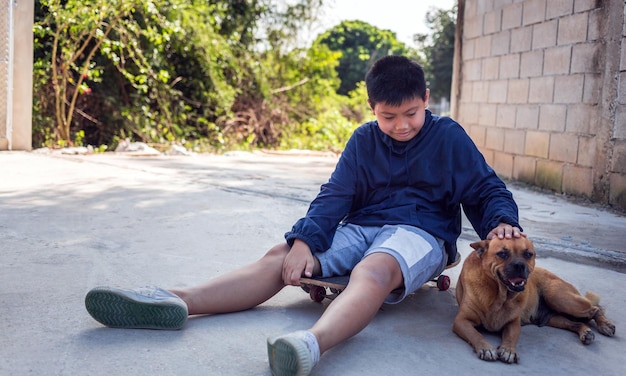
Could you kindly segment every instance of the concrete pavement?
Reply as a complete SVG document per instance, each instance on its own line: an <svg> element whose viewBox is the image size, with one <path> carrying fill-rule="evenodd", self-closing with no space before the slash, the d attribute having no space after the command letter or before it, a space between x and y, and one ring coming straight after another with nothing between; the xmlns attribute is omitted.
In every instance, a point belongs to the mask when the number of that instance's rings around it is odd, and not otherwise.
<svg viewBox="0 0 626 376"><path fill-rule="evenodd" d="M313 303L300 288L290 287L256 309L235 314L191 318L182 331L121 330L102 327L84 311L84 294L97 284L131 287L153 284L165 287L191 286L258 259L272 245L283 240L282 234L301 216L334 167L335 157L312 155L231 153L225 156L157 157L140 158L113 154L82 156L43 155L34 153L1 152L0 163L0 375L44 374L49 375L269 375L265 343L266 337L312 326L328 304ZM520 207L521 224L535 244L539 257L536 263L555 272L584 292L591 289L600 295L608 315L618 327L616 337L610 339L597 333L594 345L582 346L574 334L553 328L523 327L518 349L522 361L517 365L479 361L468 345L452 333L451 326L457 308L452 289L444 293L427 286L399 305L383 307L371 325L352 339L326 353L312 375L479 374L626 375L624 336L626 301L621 287L626 285L626 217L596 207L579 205L557 196L509 184ZM467 222L458 245L464 257L470 250L469 243L478 239ZM448 271L454 286L460 267ZM497 336L487 337L497 345Z"/></svg>

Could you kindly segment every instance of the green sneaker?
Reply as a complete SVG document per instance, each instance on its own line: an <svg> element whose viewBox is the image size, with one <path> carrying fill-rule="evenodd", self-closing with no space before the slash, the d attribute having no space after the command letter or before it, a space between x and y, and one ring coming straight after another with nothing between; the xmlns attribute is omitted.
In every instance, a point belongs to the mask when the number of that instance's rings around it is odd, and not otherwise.
<svg viewBox="0 0 626 376"><path fill-rule="evenodd" d="M278 337L268 339L267 343L270 368L274 376L308 376L319 359L319 347L315 338L310 332L302 331L298 331Z"/></svg>
<svg viewBox="0 0 626 376"><path fill-rule="evenodd" d="M109 287L96 287L89 291L85 298L85 305L88 312L95 320L108 327L176 330L182 328L188 318L188 309L186 303L178 296L166 290L157 287L149 286L132 290Z"/></svg>

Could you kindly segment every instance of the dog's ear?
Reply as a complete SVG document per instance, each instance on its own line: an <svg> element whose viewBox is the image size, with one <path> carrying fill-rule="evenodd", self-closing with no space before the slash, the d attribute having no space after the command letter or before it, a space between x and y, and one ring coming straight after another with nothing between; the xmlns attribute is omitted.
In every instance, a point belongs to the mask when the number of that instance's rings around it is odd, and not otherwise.
<svg viewBox="0 0 626 376"><path fill-rule="evenodd" d="M478 255L481 257L488 248L489 242L489 240L482 240L482 241L471 243L470 246L476 250Z"/></svg>

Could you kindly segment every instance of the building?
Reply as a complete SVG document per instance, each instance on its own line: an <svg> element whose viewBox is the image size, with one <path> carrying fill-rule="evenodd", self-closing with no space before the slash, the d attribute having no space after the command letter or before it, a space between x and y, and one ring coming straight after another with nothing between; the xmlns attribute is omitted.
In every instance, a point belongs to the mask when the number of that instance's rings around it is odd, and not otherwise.
<svg viewBox="0 0 626 376"><path fill-rule="evenodd" d="M459 0L459 7L451 113L465 128L489 162L501 176L564 193L589 197L595 202L626 209L626 91L625 2L621 0Z"/></svg>

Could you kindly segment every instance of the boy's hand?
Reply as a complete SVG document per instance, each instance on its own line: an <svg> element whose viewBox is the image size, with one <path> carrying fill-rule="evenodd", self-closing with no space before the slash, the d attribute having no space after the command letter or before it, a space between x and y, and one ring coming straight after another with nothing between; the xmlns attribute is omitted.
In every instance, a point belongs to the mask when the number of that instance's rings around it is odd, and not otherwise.
<svg viewBox="0 0 626 376"><path fill-rule="evenodd" d="M298 239L296 239L290 251L287 255L284 261L282 274L283 282L287 285L300 286L299 279L303 276L310 277L312 276L315 263L312 253L308 245L304 242Z"/></svg>
<svg viewBox="0 0 626 376"><path fill-rule="evenodd" d="M497 227L490 231L487 236L487 240L490 240L496 237L500 239L508 238L506 239L514 238L518 238L523 236L526 237L525 233L521 232L519 228L515 227L505 223L500 223Z"/></svg>

